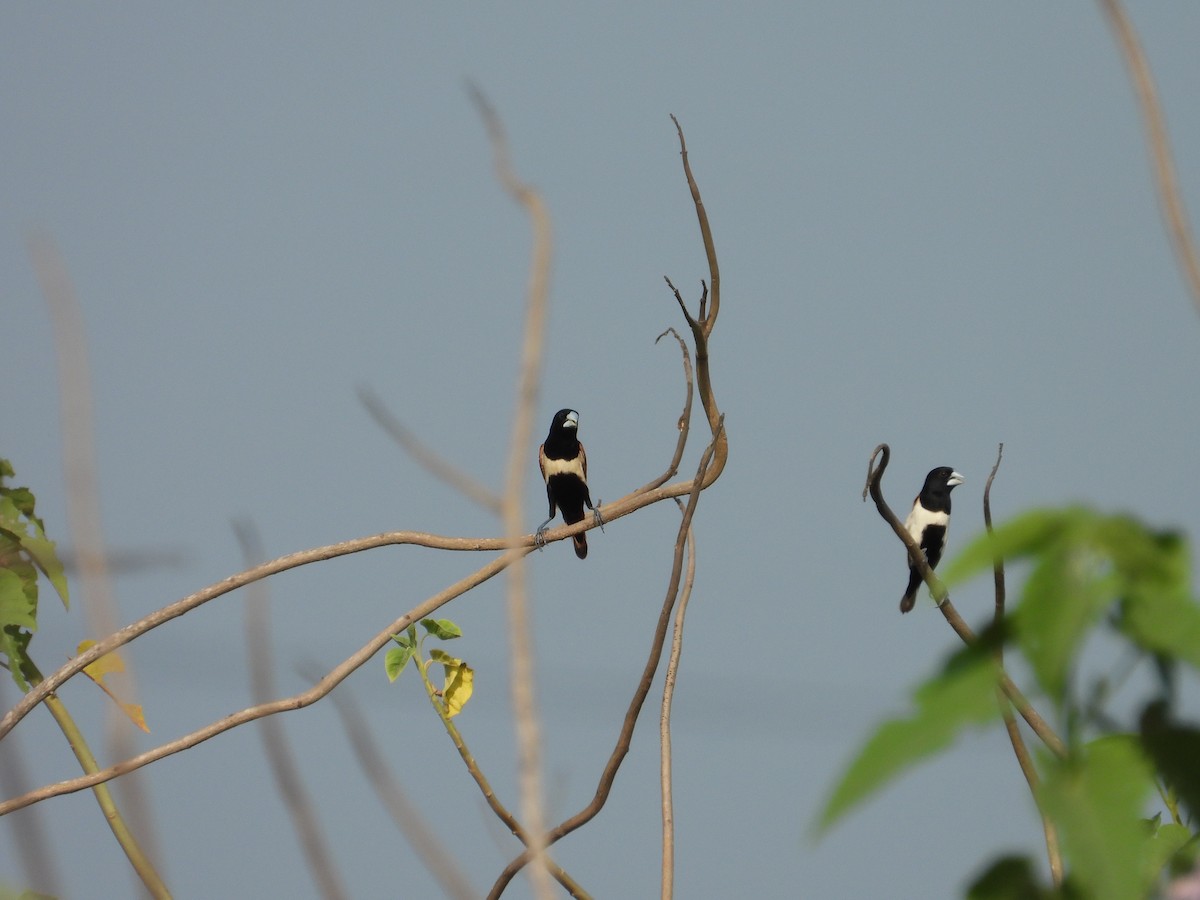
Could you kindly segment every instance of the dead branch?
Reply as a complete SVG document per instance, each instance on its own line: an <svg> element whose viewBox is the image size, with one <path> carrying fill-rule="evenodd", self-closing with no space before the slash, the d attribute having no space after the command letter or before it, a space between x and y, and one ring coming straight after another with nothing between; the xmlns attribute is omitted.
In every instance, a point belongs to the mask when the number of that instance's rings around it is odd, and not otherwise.
<svg viewBox="0 0 1200 900"><path fill-rule="evenodd" d="M616 744L602 773L592 800L581 810L548 832L545 841L547 847L587 823L603 808L623 759L628 753L637 719L653 681L662 652L673 609L680 587L686 538L700 495L708 481L706 474L715 456L723 427L723 416L717 423L717 433L702 455L677 536L670 579L649 654L641 679L627 710ZM511 880L532 858L527 850L510 862L497 879L488 895L489 900L496 900L504 891Z"/></svg>

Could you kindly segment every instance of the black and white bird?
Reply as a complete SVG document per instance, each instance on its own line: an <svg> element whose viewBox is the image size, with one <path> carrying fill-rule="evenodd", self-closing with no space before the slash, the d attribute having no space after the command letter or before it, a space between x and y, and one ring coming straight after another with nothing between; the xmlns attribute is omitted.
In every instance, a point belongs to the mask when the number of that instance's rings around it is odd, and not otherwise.
<svg viewBox="0 0 1200 900"><path fill-rule="evenodd" d="M920 494L916 497L905 523L905 528L924 553L930 569L936 568L944 550L951 511L951 492L954 487L964 482L964 477L950 467L943 466L931 470L927 476ZM913 609L917 591L923 580L919 568L910 561L910 573L907 589L900 603L900 612L905 613Z"/></svg>
<svg viewBox="0 0 1200 900"><path fill-rule="evenodd" d="M561 510L564 523L571 525L583 520L585 506L593 511L597 524L603 524L599 512L594 508L587 483L587 460L584 448L577 438L579 414L573 409L561 409L554 415L548 435L539 449L539 466L546 485L550 517L537 528L536 536L539 544L544 542L543 534L555 515L557 510ZM586 534L580 533L573 536L575 553L581 559L586 558L588 550Z"/></svg>

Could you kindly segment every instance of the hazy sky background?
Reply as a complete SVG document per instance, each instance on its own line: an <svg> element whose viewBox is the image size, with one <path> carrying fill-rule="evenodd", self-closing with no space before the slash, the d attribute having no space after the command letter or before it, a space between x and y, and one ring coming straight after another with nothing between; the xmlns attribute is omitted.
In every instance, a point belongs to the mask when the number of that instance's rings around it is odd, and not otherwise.
<svg viewBox="0 0 1200 900"><path fill-rule="evenodd" d="M473 79L504 118L518 172L542 191L555 225L552 306L537 439L558 407L579 409L594 496L613 501L660 473L670 456L683 392L677 349L653 338L682 320L661 278L668 274L694 302L706 267L669 113L680 117L716 237L725 289L711 365L731 444L730 464L697 512L698 567L674 714L678 897L952 897L994 853L1043 853L1036 814L1001 730L989 730L906 777L815 845L807 830L837 776L881 717L894 714L957 641L924 593L909 617L896 611L906 576L902 548L860 496L869 451L882 440L894 448L885 492L902 512L931 466L951 464L968 477L956 492L951 554L981 527L980 496L1000 440L1007 448L992 500L998 520L1033 505L1083 501L1200 535L1194 477L1200 325L1163 234L1133 92L1112 35L1093 3L896 4L436 4L8 4L0 14L0 261L6 377L1 450L36 494L49 531L66 538L53 336L24 242L38 228L57 238L88 322L106 539L113 550L169 550L183 563L119 579L121 621L131 621L244 567L231 522L252 518L271 556L392 529L497 536L499 524L423 472L375 426L354 395L365 384L447 458L495 486L505 463L529 246L527 218L495 182L485 132L464 88ZM530 557L550 816L565 818L588 801L639 676L668 577L678 514L665 503L592 534L586 563L560 543ZM165 858L161 871L178 897L315 895L253 724L145 769ZM299 664L334 665L415 603L486 562L485 557L392 547L291 572L271 581L279 691L303 690ZM482 894L516 848L481 800L411 673L389 686L380 656L348 680L398 776ZM436 889L370 792L328 701L282 718L352 896L436 896ZM248 705L242 594L231 594L145 637L130 648L155 746ZM555 856L596 897L651 897L659 890L657 687L606 809L554 849ZM502 582L497 579L442 610L466 632L451 648L477 668L477 694L458 723L501 797L516 807ZM1200 4L1136 2L1129 7L1155 71L1189 208L1200 211ZM53 838L66 898L133 893L130 871L87 791L37 806ZM60 735L39 709L15 733L39 785L78 774ZM65 613L47 593L33 650L47 672L87 636L79 608ZM78 678L62 693L100 746L103 697ZM24 812L4 821L0 876L21 884L12 829L29 826ZM990 578L955 592L969 621L991 615ZM529 449L528 528L545 517L534 442Z"/></svg>

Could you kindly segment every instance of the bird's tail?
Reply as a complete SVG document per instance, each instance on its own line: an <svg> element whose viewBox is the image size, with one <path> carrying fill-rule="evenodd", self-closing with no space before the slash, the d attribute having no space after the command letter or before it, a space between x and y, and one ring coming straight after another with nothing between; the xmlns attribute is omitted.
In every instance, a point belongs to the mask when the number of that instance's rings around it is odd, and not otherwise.
<svg viewBox="0 0 1200 900"><path fill-rule="evenodd" d="M910 576L906 591L900 603L900 609L901 613L907 613L913 609L918 591L923 582L923 580L918 570L910 567Z"/></svg>
<svg viewBox="0 0 1200 900"><path fill-rule="evenodd" d="M585 533L581 533L573 536L574 549L578 558L583 559L587 558L588 549L586 537Z"/></svg>

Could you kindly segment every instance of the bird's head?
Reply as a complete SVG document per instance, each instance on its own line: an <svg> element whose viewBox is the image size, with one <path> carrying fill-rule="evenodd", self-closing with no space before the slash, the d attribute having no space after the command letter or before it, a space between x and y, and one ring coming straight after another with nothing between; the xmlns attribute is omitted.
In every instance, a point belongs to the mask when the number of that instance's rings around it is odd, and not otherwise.
<svg viewBox="0 0 1200 900"><path fill-rule="evenodd" d="M552 424L552 428L558 428L575 430L578 428L579 416L577 411L570 409L561 409L555 415Z"/></svg>
<svg viewBox="0 0 1200 900"><path fill-rule="evenodd" d="M932 470L927 474L926 486L933 489L942 488L948 490L965 482L965 477L950 467L944 466Z"/></svg>

